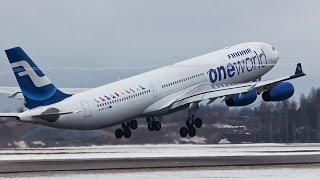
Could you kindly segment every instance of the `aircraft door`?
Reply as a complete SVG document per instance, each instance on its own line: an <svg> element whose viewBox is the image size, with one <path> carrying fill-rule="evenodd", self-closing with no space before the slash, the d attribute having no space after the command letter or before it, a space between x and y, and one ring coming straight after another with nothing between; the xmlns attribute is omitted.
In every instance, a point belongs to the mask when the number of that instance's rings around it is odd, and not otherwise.
<svg viewBox="0 0 320 180"><path fill-rule="evenodd" d="M81 101L80 102L83 108L83 113L84 111L83 115L84 113L84 117L88 117L92 116L91 108L90 107L89 103L85 100Z"/></svg>
<svg viewBox="0 0 320 180"><path fill-rule="evenodd" d="M150 83L151 90L152 90L154 98L155 97L157 97L157 92L155 87L153 83Z"/></svg>

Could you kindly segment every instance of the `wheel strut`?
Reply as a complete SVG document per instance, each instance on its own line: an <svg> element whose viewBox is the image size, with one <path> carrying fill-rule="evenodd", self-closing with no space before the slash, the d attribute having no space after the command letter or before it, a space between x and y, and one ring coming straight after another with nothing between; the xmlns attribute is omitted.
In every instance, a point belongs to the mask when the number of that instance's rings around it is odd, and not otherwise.
<svg viewBox="0 0 320 180"><path fill-rule="evenodd" d="M151 118L147 118L148 128L149 131L160 131L161 129L161 122L160 122L158 117L153 117Z"/></svg>

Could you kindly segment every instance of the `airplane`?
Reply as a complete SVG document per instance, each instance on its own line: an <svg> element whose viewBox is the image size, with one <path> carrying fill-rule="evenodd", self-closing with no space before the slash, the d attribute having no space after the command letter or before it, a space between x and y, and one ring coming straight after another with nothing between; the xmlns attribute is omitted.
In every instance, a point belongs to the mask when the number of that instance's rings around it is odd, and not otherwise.
<svg viewBox="0 0 320 180"><path fill-rule="evenodd" d="M19 122L32 123L56 128L85 130L89 130L116 126L120 126L115 131L115 138L130 138L133 130L137 129L138 125L137 119L146 119L149 131L159 131L161 128L162 116L187 109L189 113L184 126L179 131L181 137L194 137L203 124L202 119L195 116L201 102L208 105L219 99L228 106L233 107L245 106L254 103L260 94L265 102L283 101L290 98L294 93L294 86L288 80L299 78L306 75L302 69L301 63L298 63L294 74L270 80L261 80L263 75L270 71L277 63L279 59L279 53L272 45L261 42L248 42L221 49L217 51L150 71L95 88L57 88L44 74L20 47L11 48L5 51L16 78L20 87L0 87L0 93L9 94L9 98L23 99L28 110L20 113L0 113L0 117L9 117L14 118Z"/></svg>

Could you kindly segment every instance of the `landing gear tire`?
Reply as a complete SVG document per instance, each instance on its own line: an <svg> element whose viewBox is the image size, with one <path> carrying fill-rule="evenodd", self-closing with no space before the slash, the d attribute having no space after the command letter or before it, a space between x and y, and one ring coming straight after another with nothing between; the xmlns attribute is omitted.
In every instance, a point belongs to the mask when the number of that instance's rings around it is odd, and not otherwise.
<svg viewBox="0 0 320 180"><path fill-rule="evenodd" d="M120 139L120 138L124 137L126 138L130 138L131 136L131 128L132 130L137 129L138 125L137 121L136 120L132 120L132 121L124 123L121 124L122 130L121 128L117 129L116 128L115 134L116 138Z"/></svg>
<svg viewBox="0 0 320 180"><path fill-rule="evenodd" d="M188 132L190 137L194 137L196 134L196 129L193 127L192 127L188 129Z"/></svg>
<svg viewBox="0 0 320 180"><path fill-rule="evenodd" d="M149 117L148 119L147 117L148 129L150 131L160 131L161 129L161 123L158 119L158 118L153 117Z"/></svg>
<svg viewBox="0 0 320 180"><path fill-rule="evenodd" d="M186 137L188 134L188 129L186 127L182 127L181 129L180 127L180 136L182 137Z"/></svg>
<svg viewBox="0 0 320 180"><path fill-rule="evenodd" d="M150 131L154 131L153 127L153 123L151 122L149 122L148 125L148 130Z"/></svg>
<svg viewBox="0 0 320 180"><path fill-rule="evenodd" d="M121 139L124 134L122 129L116 129L115 134L116 138L120 139L120 137Z"/></svg>
<svg viewBox="0 0 320 180"><path fill-rule="evenodd" d="M187 120L186 121L186 127L182 127L180 130L180 136L182 137L186 137L188 134L190 137L194 137L196 134L197 133L196 128L201 128L203 124L201 119L199 118L195 118L195 115L191 113L191 109L189 109L189 115Z"/></svg>
<svg viewBox="0 0 320 180"><path fill-rule="evenodd" d="M161 123L158 121L154 121L152 124L154 130L159 131L161 130Z"/></svg>
<svg viewBox="0 0 320 180"><path fill-rule="evenodd" d="M201 128L203 123L202 124L202 120L200 118L196 118L195 120L195 124L194 122L196 128Z"/></svg>
<svg viewBox="0 0 320 180"><path fill-rule="evenodd" d="M128 139L129 138L131 137L131 130L129 129L124 129L123 132L123 136Z"/></svg>
<svg viewBox="0 0 320 180"><path fill-rule="evenodd" d="M130 120L129 127L134 130L137 129L138 125L138 124L136 120L132 120L131 122Z"/></svg>

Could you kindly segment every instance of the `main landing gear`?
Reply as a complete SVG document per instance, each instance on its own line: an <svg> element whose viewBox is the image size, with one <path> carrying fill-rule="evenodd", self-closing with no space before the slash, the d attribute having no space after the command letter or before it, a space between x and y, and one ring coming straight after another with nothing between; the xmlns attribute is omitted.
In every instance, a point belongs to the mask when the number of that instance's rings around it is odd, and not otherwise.
<svg viewBox="0 0 320 180"><path fill-rule="evenodd" d="M187 120L186 121L186 127L181 127L180 130L180 136L182 137L186 137L188 134L190 137L194 137L196 134L196 128L201 128L202 126L202 120L199 118L194 118L196 117L189 112L189 116Z"/></svg>
<svg viewBox="0 0 320 180"><path fill-rule="evenodd" d="M130 138L131 136L131 130L133 130L137 129L138 125L137 121L136 120L132 120L132 121L124 123L122 123L122 128L116 129L115 134L116 138L123 138L121 137Z"/></svg>
<svg viewBox="0 0 320 180"><path fill-rule="evenodd" d="M161 129L161 125L160 118L158 117L151 117L153 118L148 117L147 120L148 126L148 130L151 131L160 131Z"/></svg>

